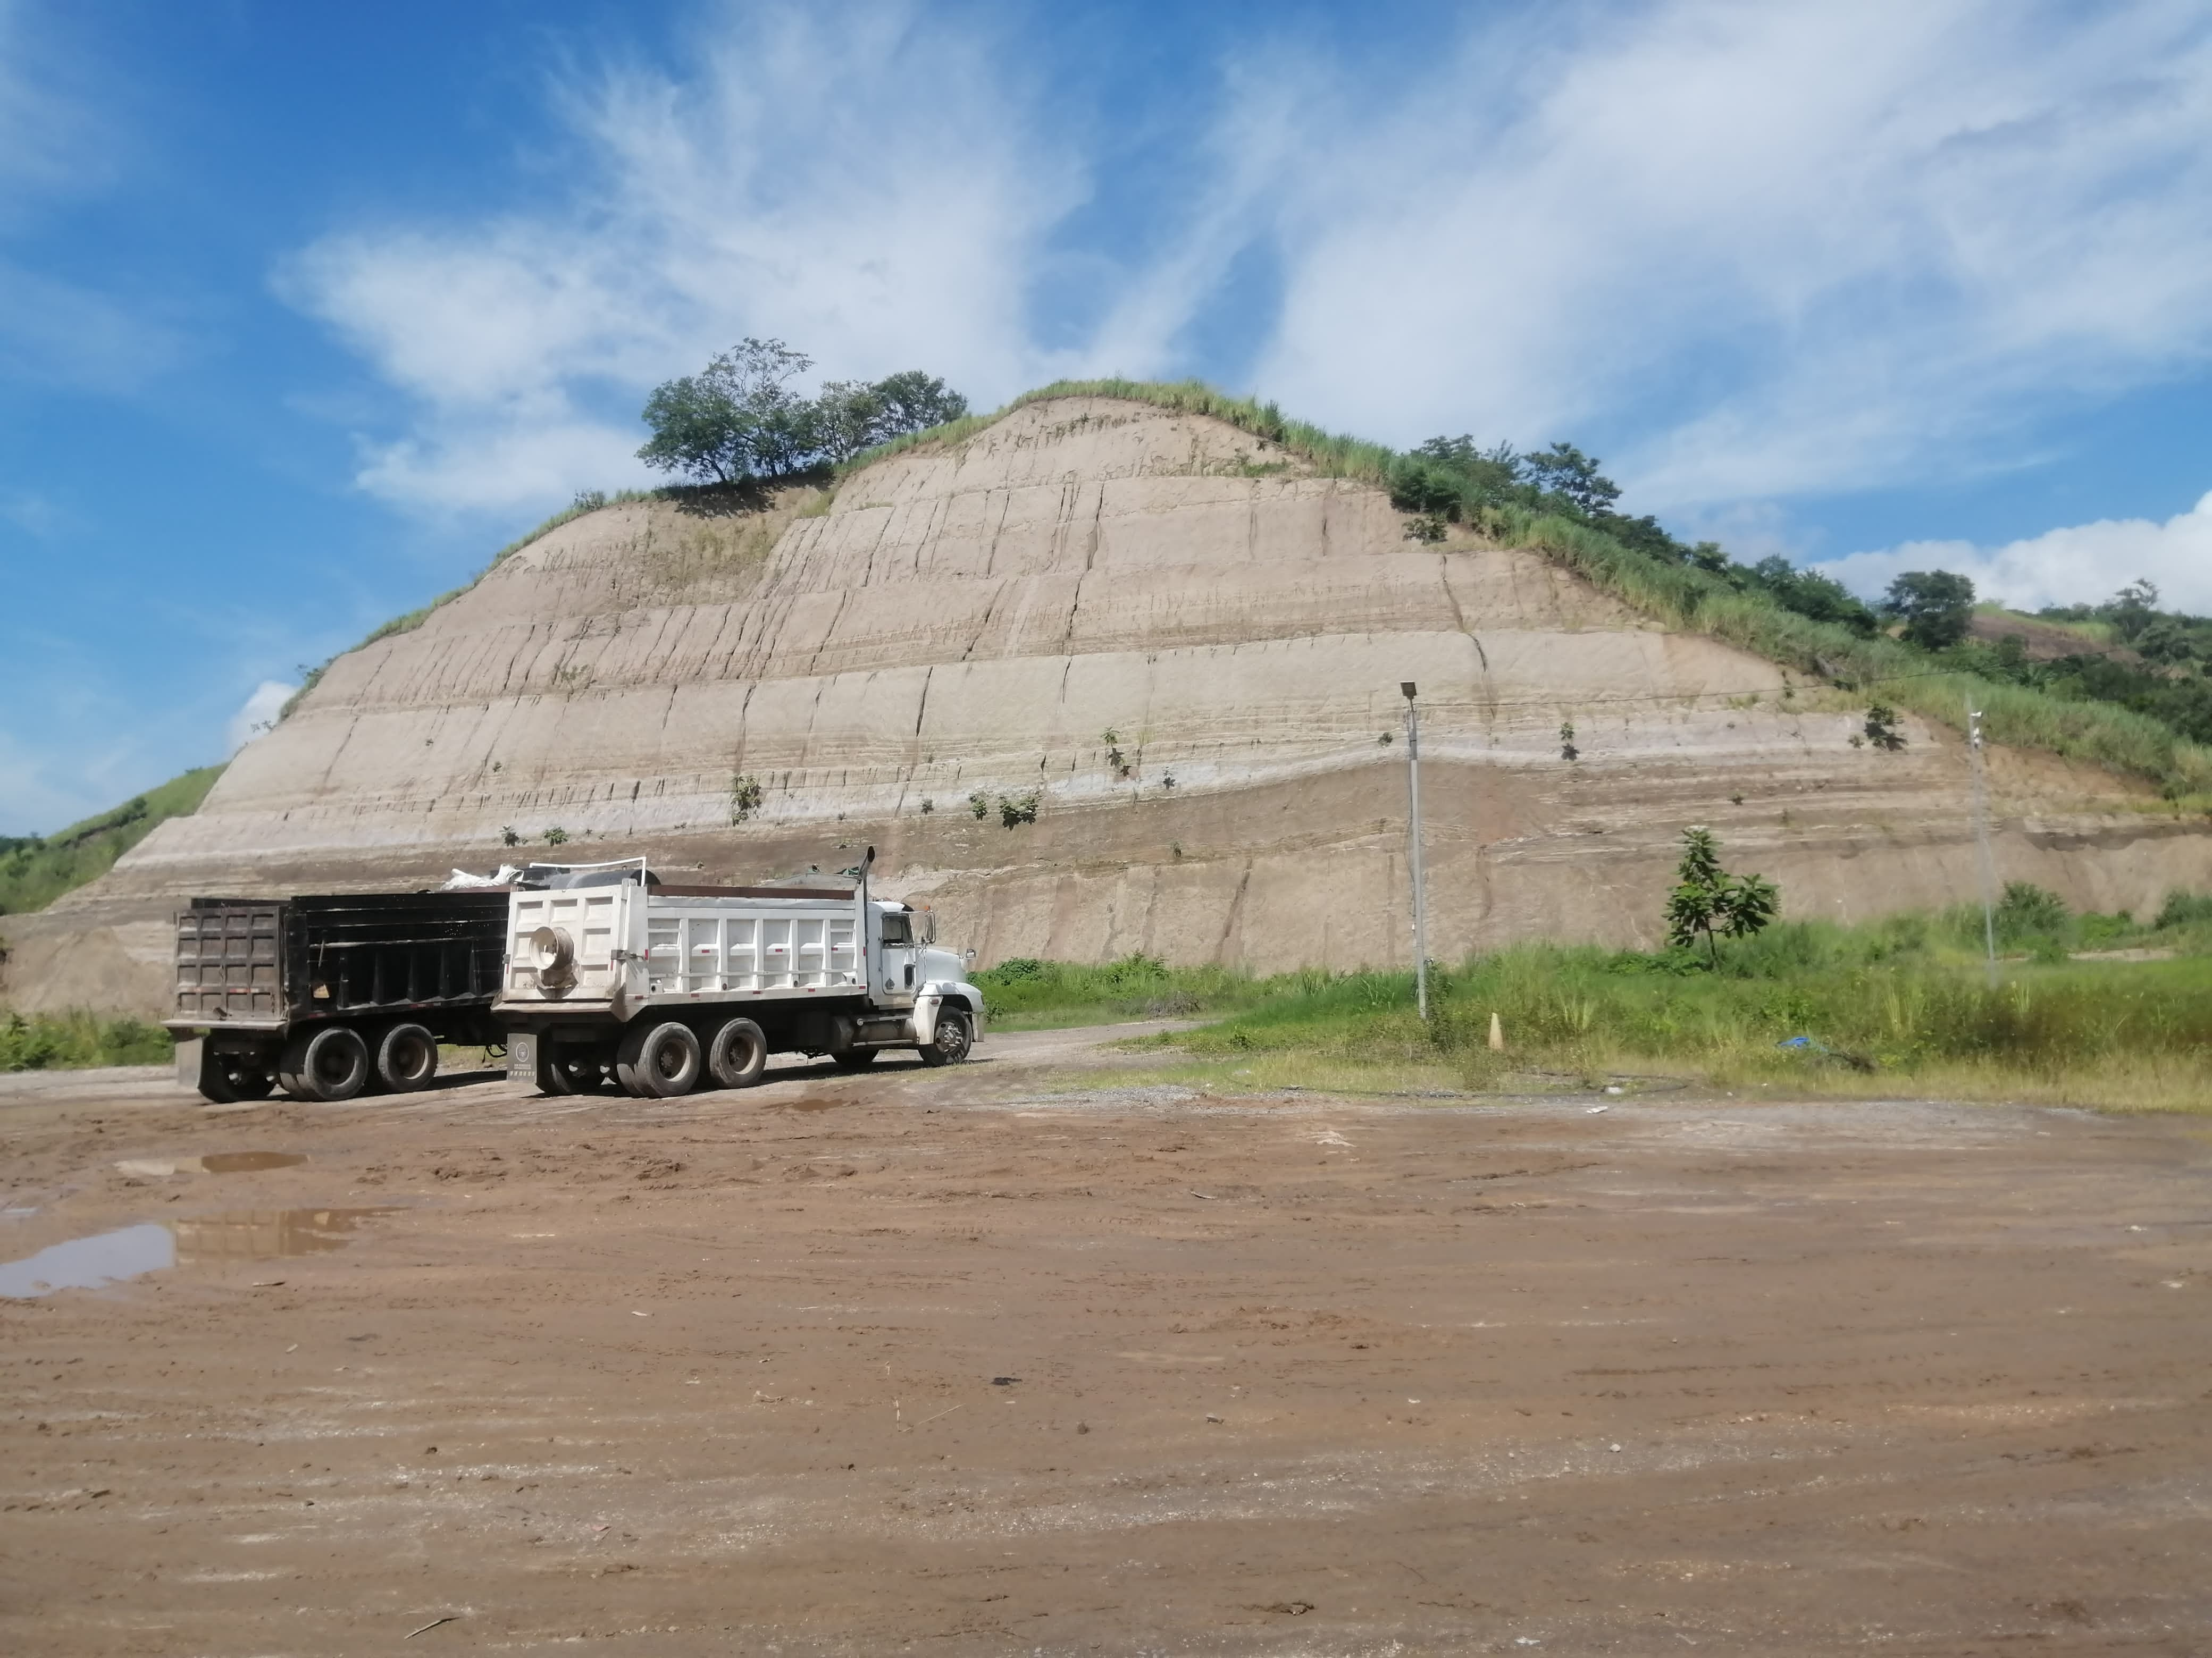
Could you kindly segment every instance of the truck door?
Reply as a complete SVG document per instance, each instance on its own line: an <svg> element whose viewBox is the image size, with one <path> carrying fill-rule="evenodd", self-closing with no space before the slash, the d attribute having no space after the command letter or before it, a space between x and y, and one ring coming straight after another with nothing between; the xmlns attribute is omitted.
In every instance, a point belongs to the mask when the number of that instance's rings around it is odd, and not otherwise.
<svg viewBox="0 0 2212 1658"><path fill-rule="evenodd" d="M911 1007L915 994L919 969L919 952L913 930L913 916L904 911L880 911L878 917L880 944L871 992L871 1000L879 1005L901 1008Z"/></svg>

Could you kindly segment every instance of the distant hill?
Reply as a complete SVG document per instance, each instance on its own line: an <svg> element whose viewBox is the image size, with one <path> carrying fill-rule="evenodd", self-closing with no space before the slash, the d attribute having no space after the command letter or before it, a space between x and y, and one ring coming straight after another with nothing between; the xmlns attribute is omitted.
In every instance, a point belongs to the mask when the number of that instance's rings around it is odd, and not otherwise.
<svg viewBox="0 0 2212 1658"><path fill-rule="evenodd" d="M220 765L191 769L117 807L44 837L0 838L0 915L41 909L60 896L97 879L162 822L195 812L225 768Z"/></svg>

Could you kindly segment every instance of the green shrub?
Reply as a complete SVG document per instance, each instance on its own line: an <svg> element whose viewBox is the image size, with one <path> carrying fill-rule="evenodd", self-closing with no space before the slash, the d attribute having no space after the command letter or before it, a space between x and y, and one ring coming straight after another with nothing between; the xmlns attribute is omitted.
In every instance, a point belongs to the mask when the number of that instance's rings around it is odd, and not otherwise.
<svg viewBox="0 0 2212 1658"><path fill-rule="evenodd" d="M169 1063L174 1056L173 1041L166 1029L135 1018L104 1017L82 1012L28 1016L0 1010L0 1072Z"/></svg>

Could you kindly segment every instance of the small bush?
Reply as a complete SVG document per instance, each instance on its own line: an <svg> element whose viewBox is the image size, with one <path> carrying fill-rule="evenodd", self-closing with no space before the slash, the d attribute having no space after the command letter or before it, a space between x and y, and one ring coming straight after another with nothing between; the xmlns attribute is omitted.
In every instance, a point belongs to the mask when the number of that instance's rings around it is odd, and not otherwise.
<svg viewBox="0 0 2212 1658"><path fill-rule="evenodd" d="M0 1072L167 1063L173 1059L174 1045L168 1033L158 1026L131 1017L106 1017L82 1012L31 1016L0 1011Z"/></svg>
<svg viewBox="0 0 2212 1658"><path fill-rule="evenodd" d="M733 825L744 823L761 807L764 799L764 790L758 780L750 774L734 774L732 779L730 793L731 821Z"/></svg>

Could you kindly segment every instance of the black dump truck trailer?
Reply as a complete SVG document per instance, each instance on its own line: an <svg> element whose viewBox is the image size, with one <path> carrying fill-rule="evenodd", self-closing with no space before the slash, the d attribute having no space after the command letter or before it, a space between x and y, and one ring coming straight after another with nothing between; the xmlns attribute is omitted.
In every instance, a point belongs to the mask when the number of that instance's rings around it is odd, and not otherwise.
<svg viewBox="0 0 2212 1658"><path fill-rule="evenodd" d="M337 1102L366 1091L418 1090L435 1077L441 1042L499 1046L505 1039L490 1011L502 979L509 893L504 887L461 891L298 896L285 899L196 898L176 918L176 1009L165 1027L178 1036L179 1079L218 1103L266 1097L280 1086L295 1098Z"/></svg>

